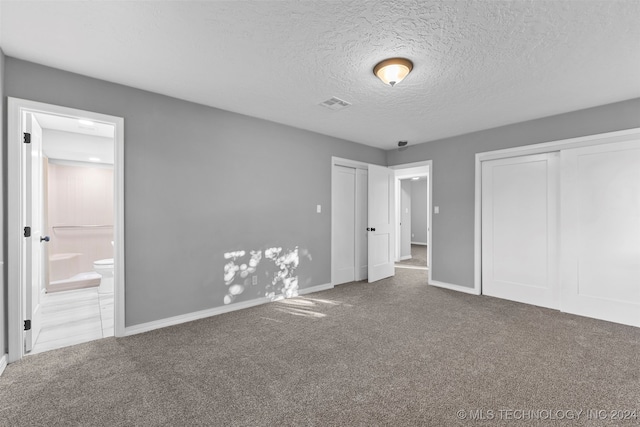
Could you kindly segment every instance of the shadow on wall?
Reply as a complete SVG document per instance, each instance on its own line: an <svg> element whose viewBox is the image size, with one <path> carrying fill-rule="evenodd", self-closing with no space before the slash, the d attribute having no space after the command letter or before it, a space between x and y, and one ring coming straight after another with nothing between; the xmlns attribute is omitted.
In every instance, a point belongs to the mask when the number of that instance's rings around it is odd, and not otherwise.
<svg viewBox="0 0 640 427"><path fill-rule="evenodd" d="M230 304L240 295L246 292L251 294L255 297L265 297L274 301L298 296L299 283L296 273L301 257L309 261L313 260L307 249L300 249L296 246L293 250L288 250L281 247L272 247L264 250L238 251L224 253L225 264L224 269L224 280L227 287L227 292L223 299L224 304ZM263 290L261 284L265 284Z"/></svg>

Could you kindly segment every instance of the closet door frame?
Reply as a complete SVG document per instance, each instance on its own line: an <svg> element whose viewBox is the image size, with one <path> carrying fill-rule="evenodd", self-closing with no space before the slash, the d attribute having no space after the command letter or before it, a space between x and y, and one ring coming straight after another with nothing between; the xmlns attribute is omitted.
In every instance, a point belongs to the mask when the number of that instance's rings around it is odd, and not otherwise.
<svg viewBox="0 0 640 427"><path fill-rule="evenodd" d="M528 145L476 154L475 159L475 221L474 228L475 232L474 241L475 245L474 252L475 269L473 293L478 295L482 294L482 244L481 240L482 226L481 218L482 186L482 162L486 161L527 155L549 153L566 149L586 147L596 145L630 141L640 139L640 127L626 130L593 135Z"/></svg>

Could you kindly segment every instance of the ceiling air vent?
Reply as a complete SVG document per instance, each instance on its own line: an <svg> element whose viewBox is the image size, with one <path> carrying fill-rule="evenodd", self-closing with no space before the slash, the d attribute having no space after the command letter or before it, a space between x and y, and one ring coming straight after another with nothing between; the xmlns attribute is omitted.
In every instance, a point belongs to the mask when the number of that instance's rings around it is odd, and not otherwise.
<svg viewBox="0 0 640 427"><path fill-rule="evenodd" d="M330 109L335 111L343 109L349 107L351 104L348 102L343 100L336 97L333 97L329 99L319 104L319 105Z"/></svg>

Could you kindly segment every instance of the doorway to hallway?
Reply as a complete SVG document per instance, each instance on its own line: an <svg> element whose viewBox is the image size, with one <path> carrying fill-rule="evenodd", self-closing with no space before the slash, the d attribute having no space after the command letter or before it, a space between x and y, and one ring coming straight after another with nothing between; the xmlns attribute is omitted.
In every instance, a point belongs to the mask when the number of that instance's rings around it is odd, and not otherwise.
<svg viewBox="0 0 640 427"><path fill-rule="evenodd" d="M395 268L408 268L425 270L428 276L431 255L430 251L431 217L431 199L430 195L431 181L430 177L431 161L395 166L396 194L395 202L396 206L396 251Z"/></svg>

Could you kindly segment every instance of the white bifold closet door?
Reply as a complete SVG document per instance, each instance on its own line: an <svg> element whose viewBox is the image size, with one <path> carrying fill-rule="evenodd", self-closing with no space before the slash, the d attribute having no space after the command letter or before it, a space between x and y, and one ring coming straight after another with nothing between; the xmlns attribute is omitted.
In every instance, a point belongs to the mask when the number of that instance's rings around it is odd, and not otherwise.
<svg viewBox="0 0 640 427"><path fill-rule="evenodd" d="M334 169L332 189L334 201L333 212L333 248L332 252L333 272L332 283L336 285L366 279L368 272L368 253L367 244L368 234L366 230L368 214L367 210L368 200L368 174L367 170L334 165Z"/></svg>
<svg viewBox="0 0 640 427"><path fill-rule="evenodd" d="M561 154L562 200L561 224L562 230L561 307L563 311L640 327L640 141L606 144L574 149L563 150Z"/></svg>
<svg viewBox="0 0 640 427"><path fill-rule="evenodd" d="M333 284L340 284L354 281L356 271L355 245L356 191L356 169L336 165L334 174L333 189L335 201L334 210L335 217L334 232L335 243L333 256L334 260L334 273Z"/></svg>
<svg viewBox="0 0 640 427"><path fill-rule="evenodd" d="M557 229L558 221L558 152L509 158L482 162L482 294L550 308L559 308Z"/></svg>

